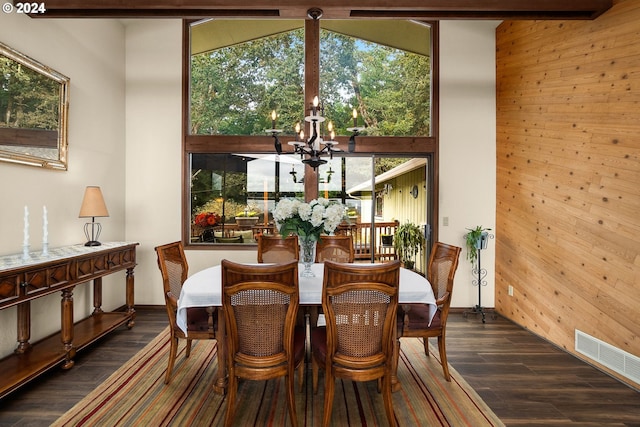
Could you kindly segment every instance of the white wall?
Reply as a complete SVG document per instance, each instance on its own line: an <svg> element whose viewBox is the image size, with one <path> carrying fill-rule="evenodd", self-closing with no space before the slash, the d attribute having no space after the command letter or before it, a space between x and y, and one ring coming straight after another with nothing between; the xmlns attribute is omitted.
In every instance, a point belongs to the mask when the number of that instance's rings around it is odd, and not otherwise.
<svg viewBox="0 0 640 427"><path fill-rule="evenodd" d="M182 164L181 151L181 37L182 25L180 20L136 20L126 22L127 46L127 124L126 128L127 150L127 240L139 241L138 264L135 274L136 284L136 302L143 304L164 304L161 279L156 260L154 246L180 240ZM188 250L187 255L191 273L220 262L223 257L239 261L255 262L255 251L218 251L208 250L194 251Z"/></svg>
<svg viewBox="0 0 640 427"><path fill-rule="evenodd" d="M42 207L46 204L48 211L50 247L81 243L85 241L83 230L84 219L79 219L78 215L85 185L100 185L111 217L99 219L103 226L102 240L125 240L125 198L124 149L125 145L124 76L124 29L119 22L111 20L63 20L33 19L23 15L3 13L0 17L0 41L7 45L69 77L71 81L70 86L68 171L54 171L28 166L0 163L1 200L0 219L0 255L21 253L24 205L30 209L30 240L32 250L40 250L42 238ZM56 294L34 301L31 306L31 339L35 341L58 330L60 326L60 295ZM0 357L11 353L16 345L16 308L0 310ZM104 279L104 309L112 309L124 304L124 272ZM90 287L82 285L74 289L74 311L76 320L88 316L92 308Z"/></svg>
<svg viewBox="0 0 640 427"><path fill-rule="evenodd" d="M478 304L478 288L470 283L477 277L472 274L463 237L467 230L478 225L491 228L495 234L496 170L496 160L495 41L496 21L447 21L440 24L440 159L439 240L463 247L455 280L452 307L470 307ZM482 252L482 267L487 270L486 285L482 289L482 307L494 307L495 273L495 241L490 241L487 249ZM448 226L443 225L443 217L448 217Z"/></svg>

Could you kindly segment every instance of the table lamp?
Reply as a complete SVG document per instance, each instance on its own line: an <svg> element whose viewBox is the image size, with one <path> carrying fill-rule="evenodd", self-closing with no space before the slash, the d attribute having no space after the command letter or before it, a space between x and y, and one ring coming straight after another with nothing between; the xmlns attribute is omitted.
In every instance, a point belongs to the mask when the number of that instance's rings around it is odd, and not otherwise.
<svg viewBox="0 0 640 427"><path fill-rule="evenodd" d="M85 246L100 246L101 244L98 240L101 230L101 224L95 222L95 217L107 217L109 216L100 187L96 186L87 186L84 195L79 215L80 218L92 218L91 222L85 223L84 228L85 235L87 239Z"/></svg>

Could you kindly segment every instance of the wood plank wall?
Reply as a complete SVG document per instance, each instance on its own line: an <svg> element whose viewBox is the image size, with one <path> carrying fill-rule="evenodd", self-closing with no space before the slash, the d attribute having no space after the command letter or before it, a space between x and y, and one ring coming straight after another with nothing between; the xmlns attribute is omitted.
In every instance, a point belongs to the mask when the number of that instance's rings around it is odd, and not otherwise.
<svg viewBox="0 0 640 427"><path fill-rule="evenodd" d="M609 11L594 21L505 21L497 29L497 212L496 243L496 308L500 313L579 357L574 348L574 330L578 329L640 357L640 34L640 0L621 0ZM513 296L508 296L508 285L514 288ZM621 379L636 387L640 385Z"/></svg>

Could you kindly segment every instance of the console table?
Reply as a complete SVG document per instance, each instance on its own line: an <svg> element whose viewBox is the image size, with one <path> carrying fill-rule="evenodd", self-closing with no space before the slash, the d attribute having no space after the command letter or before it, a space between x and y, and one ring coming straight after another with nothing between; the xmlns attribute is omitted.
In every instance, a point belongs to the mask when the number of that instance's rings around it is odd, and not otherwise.
<svg viewBox="0 0 640 427"><path fill-rule="evenodd" d="M17 346L13 354L0 360L0 399L45 371L60 364L64 370L73 367L75 353L121 325L126 324L130 329L134 324L134 278L133 271L136 264L136 243L126 242L110 242L94 247L76 245L50 249L47 253L33 252L26 258L21 254L0 257L0 309L17 306ZM61 331L32 344L30 340L31 328L30 301L58 292L61 293ZM102 277L126 269L126 310L117 312L106 312L102 310ZM74 323L73 314L73 291L75 286L93 281L93 313L85 319Z"/></svg>

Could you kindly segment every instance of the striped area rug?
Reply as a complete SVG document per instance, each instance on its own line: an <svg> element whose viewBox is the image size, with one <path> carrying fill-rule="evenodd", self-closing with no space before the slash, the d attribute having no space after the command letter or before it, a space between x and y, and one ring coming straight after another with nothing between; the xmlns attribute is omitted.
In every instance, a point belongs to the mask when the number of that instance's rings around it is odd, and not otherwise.
<svg viewBox="0 0 640 427"><path fill-rule="evenodd" d="M172 380L168 386L163 383L169 349L168 328L56 422L53 426L222 426L226 409L225 398L213 392L212 388L217 362L215 341L194 341L190 358L184 359L184 347L181 345ZM452 380L449 384L443 378L441 365L436 357L425 357L420 339L415 338L401 339L401 352L398 375L402 388L392 396L399 426L502 426L503 424L455 370L450 368ZM283 379L260 382L246 381L240 383L235 426L289 426L284 383ZM383 403L375 382L361 383L338 380L332 418L332 426L378 426L387 424ZM311 389L310 365L306 375L304 392L296 391L299 426L321 426L323 406L322 376L318 392L315 396Z"/></svg>

